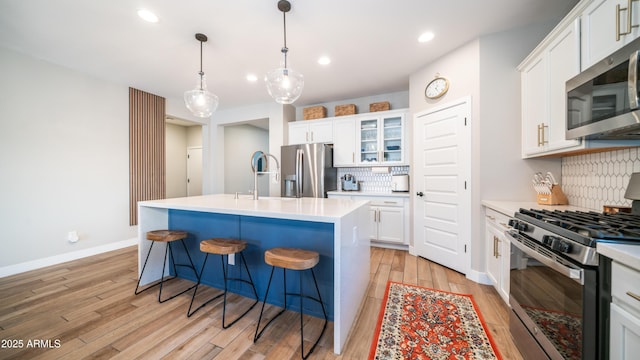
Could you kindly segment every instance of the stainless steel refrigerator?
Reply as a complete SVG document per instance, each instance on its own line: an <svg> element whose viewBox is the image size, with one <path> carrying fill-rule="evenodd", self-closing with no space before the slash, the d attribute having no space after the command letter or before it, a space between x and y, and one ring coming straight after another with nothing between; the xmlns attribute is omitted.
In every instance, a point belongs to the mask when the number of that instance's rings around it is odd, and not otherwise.
<svg viewBox="0 0 640 360"><path fill-rule="evenodd" d="M327 197L327 192L332 191L337 189L337 169L333 167L333 146L330 144L318 144L287 145L281 147L281 171L282 175L281 188L281 195L284 197Z"/></svg>

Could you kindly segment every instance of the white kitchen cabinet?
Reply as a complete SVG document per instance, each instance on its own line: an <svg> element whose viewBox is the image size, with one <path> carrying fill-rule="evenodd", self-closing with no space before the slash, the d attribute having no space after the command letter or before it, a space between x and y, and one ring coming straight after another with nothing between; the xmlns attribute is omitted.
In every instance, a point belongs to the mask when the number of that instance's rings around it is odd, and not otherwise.
<svg viewBox="0 0 640 360"><path fill-rule="evenodd" d="M611 286L612 300L610 311L610 359L637 359L640 352L640 271L613 261L612 264Z"/></svg>
<svg viewBox="0 0 640 360"><path fill-rule="evenodd" d="M489 208L485 208L485 241L487 265L487 275L495 289L507 304L509 300L509 282L510 262L511 254L510 243L504 232L509 229L508 222L509 216L501 213Z"/></svg>
<svg viewBox="0 0 640 360"><path fill-rule="evenodd" d="M375 195L372 193L348 192L335 191L327 193L329 198L344 198L364 200L370 201L369 220L369 235L372 245L382 247L401 249L408 249L409 221L410 216L409 209L409 196L391 196L383 194Z"/></svg>
<svg viewBox="0 0 640 360"><path fill-rule="evenodd" d="M333 130L333 137L334 149L333 156L334 166L341 167L356 166L356 121L355 117L347 117L347 118L334 119Z"/></svg>
<svg viewBox="0 0 640 360"><path fill-rule="evenodd" d="M291 122L289 124L289 145L311 143L333 143L333 119L323 119L321 120L310 120Z"/></svg>
<svg viewBox="0 0 640 360"><path fill-rule="evenodd" d="M376 241L387 242L395 244L404 244L405 237L403 223L405 216L403 202L401 199L388 198L390 199L379 199L371 202L371 207L370 209L373 231L370 236L370 241Z"/></svg>
<svg viewBox="0 0 640 360"><path fill-rule="evenodd" d="M568 151L581 146L581 140L565 140L566 114L566 91L565 82L580 72L580 33L579 18L566 23L563 27L557 28L534 51L520 66L522 85L522 157L527 158Z"/></svg>
<svg viewBox="0 0 640 360"><path fill-rule="evenodd" d="M636 1L622 0L593 0L582 13L581 18L581 62L582 70L584 70L606 57L631 41L640 36L640 27L633 27L640 24L640 2Z"/></svg>
<svg viewBox="0 0 640 360"><path fill-rule="evenodd" d="M359 117L357 123L357 146L359 146L357 160L357 164L370 166L383 165L399 165L404 164L405 143L404 124L407 110L396 110L377 113L370 113Z"/></svg>

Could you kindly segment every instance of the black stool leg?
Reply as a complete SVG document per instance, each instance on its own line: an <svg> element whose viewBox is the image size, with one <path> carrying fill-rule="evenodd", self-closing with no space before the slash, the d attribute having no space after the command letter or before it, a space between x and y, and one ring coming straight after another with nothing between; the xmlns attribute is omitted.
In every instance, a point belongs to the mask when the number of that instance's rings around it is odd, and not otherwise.
<svg viewBox="0 0 640 360"><path fill-rule="evenodd" d="M225 285L223 303L223 312L222 325L223 329L227 329L234 324L243 317L250 311L251 311L258 302L258 297L256 289L251 277L246 261L242 252L240 252L240 257L243 263L249 279L249 281L242 279L242 270L240 270L240 278L227 278L228 262L228 254L227 257L226 268L224 261L222 263ZM240 281L251 285L256 299L254 303L244 312L240 315L237 318L227 325L226 322L226 314L227 292L227 281L229 280ZM223 258L221 255L221 260Z"/></svg>
<svg viewBox="0 0 640 360"><path fill-rule="evenodd" d="M198 277L198 281L195 288L189 307L187 314L188 317L190 317L197 311L212 301L220 297L221 295L222 294L218 295L202 304L192 312L191 310L193 305L194 300L196 296L198 288L201 282L202 277L208 258L209 254L207 253L206 253L201 270L200 274Z"/></svg>
<svg viewBox="0 0 640 360"><path fill-rule="evenodd" d="M184 242L182 238L180 241L187 255L190 264L176 264L171 245L171 241L167 243L167 247L165 253L165 263L166 265L167 256L169 256L170 263L174 270L175 276L167 280L170 280L177 277L177 270L176 266L186 267L191 268L195 275L196 275L197 283L194 285L163 300L161 298L162 291L164 279L165 267L163 267L162 279L160 285L160 290L158 298L159 302L163 303L185 293L190 290L196 287L200 281L200 277L197 272Z"/></svg>
<svg viewBox="0 0 640 360"><path fill-rule="evenodd" d="M223 310L222 323L223 329L227 329L234 324L250 311L259 302L257 292L243 254L241 251L240 253L241 258L244 263L244 267L250 280L242 279L242 274L240 274L240 278L232 278L228 277L228 254L227 259L226 263L224 255L220 255L221 264L223 276L224 286L223 292L206 301L193 311L191 311L198 287L201 283L202 275L203 275L207 259L208 259L209 253L206 254L200 274L198 282L194 291L187 315L189 317L206 305L222 296L223 296ZM226 325L226 301L228 290L228 280L244 282L251 285L253 291L256 299L254 303L242 314L230 323Z"/></svg>
<svg viewBox="0 0 640 360"><path fill-rule="evenodd" d="M144 262L143 267L138 280L135 292L135 296L146 290L159 284L160 283L157 283L142 290L138 291L140 285L141 279L144 273L151 252L154 244L156 242L152 242Z"/></svg>
<svg viewBox="0 0 640 360"><path fill-rule="evenodd" d="M300 276L300 303L301 313L300 317L301 319L300 323L301 329L301 353L302 359L307 359L314 350L322 337L326 329L328 322L326 311L323 303L321 297L319 289L313 268L310 269L313 278L315 287L318 295L318 299L302 295L302 276ZM320 303L323 312L324 318L324 324L321 333L308 352L304 355L304 347L303 324L303 317L302 298L304 297L310 298L310 299Z"/></svg>
<svg viewBox="0 0 640 360"><path fill-rule="evenodd" d="M254 336L254 343L261 337L265 329L278 317L285 312L286 308L286 270L284 273L284 277L285 307L269 321L267 323L261 331L260 328L261 319L263 315L264 309L266 302L271 283L275 268L273 265L272 268L268 284L259 317L258 323L256 327L256 332Z"/></svg>

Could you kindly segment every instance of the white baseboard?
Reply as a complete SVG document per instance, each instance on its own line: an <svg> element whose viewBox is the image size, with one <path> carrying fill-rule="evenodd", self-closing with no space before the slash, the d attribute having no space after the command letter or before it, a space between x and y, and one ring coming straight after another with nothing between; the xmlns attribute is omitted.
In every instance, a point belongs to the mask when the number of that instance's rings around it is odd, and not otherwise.
<svg viewBox="0 0 640 360"><path fill-rule="evenodd" d="M12 265L3 267L0 268L0 278L25 272L78 259L103 253L131 246L138 244L138 238L132 238L130 239L121 241L81 250L49 257Z"/></svg>
<svg viewBox="0 0 640 360"><path fill-rule="evenodd" d="M480 272L475 270L471 270L467 273L466 278L475 282L478 283L485 285L492 285L492 283L490 279L485 272Z"/></svg>

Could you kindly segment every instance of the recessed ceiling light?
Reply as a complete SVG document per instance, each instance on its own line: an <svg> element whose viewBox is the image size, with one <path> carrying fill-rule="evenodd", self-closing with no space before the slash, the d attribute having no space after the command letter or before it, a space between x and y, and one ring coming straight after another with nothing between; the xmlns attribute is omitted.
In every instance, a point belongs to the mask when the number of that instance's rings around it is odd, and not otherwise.
<svg viewBox="0 0 640 360"><path fill-rule="evenodd" d="M155 14L148 10L144 9L140 9L137 13L139 17L148 22L154 23L158 22L158 18Z"/></svg>
<svg viewBox="0 0 640 360"><path fill-rule="evenodd" d="M323 56L318 59L318 63L321 65L326 65L330 64L331 61L329 57L325 56Z"/></svg>
<svg viewBox="0 0 640 360"><path fill-rule="evenodd" d="M246 81L252 82L256 82L258 79L256 75L254 74L247 74L246 79L248 80Z"/></svg>
<svg viewBox="0 0 640 360"><path fill-rule="evenodd" d="M427 42L433 39L434 38L434 34L431 32L426 32L424 33L419 36L418 41L422 43Z"/></svg>

